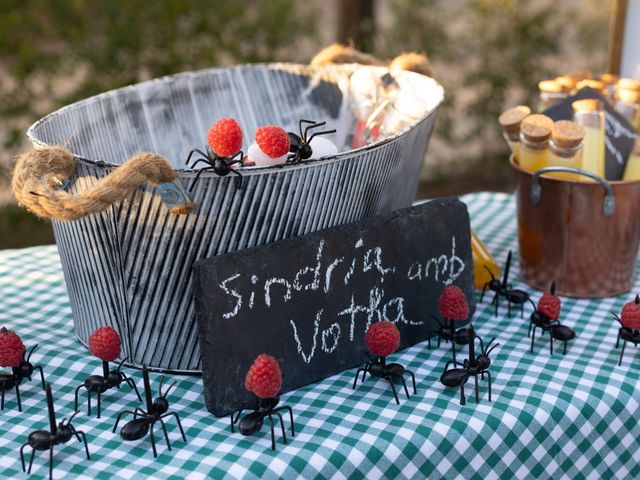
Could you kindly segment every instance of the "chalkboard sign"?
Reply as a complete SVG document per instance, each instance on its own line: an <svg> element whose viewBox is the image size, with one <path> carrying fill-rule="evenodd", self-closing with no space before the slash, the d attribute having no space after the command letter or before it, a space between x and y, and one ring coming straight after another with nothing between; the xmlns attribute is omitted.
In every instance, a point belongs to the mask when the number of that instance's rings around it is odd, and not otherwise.
<svg viewBox="0 0 640 480"><path fill-rule="evenodd" d="M194 291L202 361L205 402L209 411L219 416L226 415L254 397L244 389L244 377L253 360L263 352L278 358L284 375L283 393L365 363L364 332L373 321L386 320L393 322L401 330L401 348L426 340L437 325L429 314L438 315L438 297L445 285L456 284L464 290L472 312L475 306L473 290L473 266L471 257L469 219L466 206L456 198L443 198L357 223L340 226L255 248L213 257L196 262L194 273Z"/></svg>
<svg viewBox="0 0 640 480"><path fill-rule="evenodd" d="M554 120L571 120L573 116L572 103L577 100L592 98L602 100L606 111L605 136L605 179L610 180L622 180L627 161L634 147L637 134L634 128L597 90L586 87L580 90L574 95L549 107L543 113Z"/></svg>

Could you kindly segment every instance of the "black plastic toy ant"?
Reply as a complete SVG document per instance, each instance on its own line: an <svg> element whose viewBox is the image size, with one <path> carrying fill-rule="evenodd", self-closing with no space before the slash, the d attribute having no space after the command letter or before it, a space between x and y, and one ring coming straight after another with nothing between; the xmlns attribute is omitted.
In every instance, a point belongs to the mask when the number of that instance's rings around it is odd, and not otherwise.
<svg viewBox="0 0 640 480"><path fill-rule="evenodd" d="M469 343L468 330L465 326L456 330L454 324L454 320L450 319L448 324L441 322L439 318L432 315L431 317L435 319L440 328L436 331L429 332L428 345L428 349L431 350L431 338L434 333L438 336L438 340L437 347L440 347L441 339L446 342L451 341L452 343L452 355L454 362L456 358L455 344L460 345L465 345Z"/></svg>
<svg viewBox="0 0 640 480"><path fill-rule="evenodd" d="M175 417L183 439L186 443L186 437L177 412L169 412L169 403L166 397L177 382L172 383L163 394L162 390L164 378L161 379L159 389L159 396L154 400L152 400L148 369L143 366L143 378L147 411L137 407L134 411L128 410L121 411L118 415L117 419L112 431L114 434L123 414L133 414L134 418L125 424L122 428L120 434L122 439L126 441L132 441L141 439L149 433L154 457L157 457L156 445L153 430L155 423L159 422L162 428L169 452L171 448L166 426L162 419L173 415Z"/></svg>
<svg viewBox="0 0 640 480"><path fill-rule="evenodd" d="M106 391L115 387L119 389L122 382L126 382L135 392L140 402L142 400L134 381L121 371L121 367L128 358L124 358L118 365L117 369L109 371L108 362L102 360L103 371L103 375L92 375L86 378L84 382L77 387L75 391L75 403L74 405L75 411L78 411L78 398L79 390L84 387L88 393L88 415L91 415L91 392L97 393L97 418L101 417L101 395Z"/></svg>
<svg viewBox="0 0 640 480"><path fill-rule="evenodd" d="M207 145L206 153L199 149L194 149L190 151L185 164L188 165L194 153L198 153L201 157L194 162L191 168L193 168L201 162L210 165L199 170L194 180L189 189L189 193L192 191L201 174L206 171L213 171L220 176L225 176L231 173L237 175L237 188L242 188L242 175L236 170L231 165L238 164L242 165L243 159L243 152L241 151L230 157L223 157L218 155ZM239 159L234 160L237 156Z"/></svg>
<svg viewBox="0 0 640 480"><path fill-rule="evenodd" d="M241 434L247 436L251 435L261 430L264 422L264 418L268 417L270 422L272 446L272 450L275 450L275 433L274 428L273 415L277 415L280 421L284 445L287 443L286 431L281 411L288 411L290 416L291 431L291 435L295 437L293 414L291 406L285 405L276 408L279 403L280 397L276 396L269 398L261 398L257 397L257 405L246 405L239 409L231 413L231 433L235 432L234 426L238 421L243 410L248 409L253 409L253 412L246 415L240 421L238 425L238 429Z"/></svg>
<svg viewBox="0 0 640 480"><path fill-rule="evenodd" d="M335 133L336 129L317 132L314 132L308 139L307 136L309 130L323 126L327 123L325 122L318 122L302 119L299 122L299 135L292 132L288 132L290 144L290 154L287 158L287 164L295 164L308 159L312 156L313 152L310 144L313 138L316 136ZM309 124L303 131L302 126L303 123Z"/></svg>
<svg viewBox="0 0 640 480"><path fill-rule="evenodd" d="M621 338L623 339L623 343L618 365L621 366L621 364L627 342L632 342L636 348L639 342L640 344L640 330L634 330L630 328L624 326L620 318L616 313L612 312L615 318L621 325L619 329L616 344L617 349L619 347L619 343Z"/></svg>
<svg viewBox="0 0 640 480"><path fill-rule="evenodd" d="M87 459L91 459L85 434L81 431L77 431L72 424L73 419L78 412L74 413L66 424L64 419L57 425L56 420L51 390L51 386L47 384L45 388L46 392L50 431L42 430L37 430L29 434L27 442L20 449L20 454L23 472L31 473L31 470L36 450L44 451L49 450L49 478L52 479L54 445L63 444L69 442L74 435L80 443L84 443ZM26 470L24 456L24 448L31 445L32 451L29 463L28 470Z"/></svg>
<svg viewBox="0 0 640 480"><path fill-rule="evenodd" d="M523 306L529 299L528 293L519 289L512 289L508 281L509 274L512 257L512 252L510 249L507 259L504 270L503 280L496 279L491 270L486 265L484 266L491 276L491 280L484 284L480 300L482 303L485 292L487 289L496 293L491 304L495 304L495 311L494 316L498 315L499 301L500 297L503 296L508 300L508 315L511 316L511 306L512 304L520 306L521 317L523 316Z"/></svg>
<svg viewBox="0 0 640 480"><path fill-rule="evenodd" d="M367 372L374 378L382 378L388 381L391 387L396 403L400 404L394 382L396 378L401 380L407 398L411 398L404 378L404 373L408 373L412 379L414 395L417 393L415 378L414 374L399 363L386 364L386 357L382 357L372 358L366 350L365 352L369 360L364 367L357 370L353 385L353 389L355 389L360 372L364 373L363 374L362 382L365 382Z"/></svg>
<svg viewBox="0 0 640 480"><path fill-rule="evenodd" d="M19 366L12 368L12 374L0 374L0 380L1 402L0 410L4 410L5 391L15 387L17 403L19 412L22 412L20 391L19 386L23 379L27 378L30 382L33 373L35 369L39 370L43 389L45 389L45 382L43 370L40 365L33 365L30 361L31 355L38 345L36 344L31 349L28 354L23 354L23 359Z"/></svg>
<svg viewBox="0 0 640 480"><path fill-rule="evenodd" d="M559 320L550 318L539 311L533 301L529 300L533 304L534 310L530 317L528 336L531 334L531 354L533 351L536 328L541 328L543 333L547 330L550 334L550 354L553 355L553 340L564 341L564 347L563 354L566 354L568 341L573 339L576 335L574 330L567 326L561 324ZM550 288L550 293L555 296L556 285L554 280Z"/></svg>
<svg viewBox="0 0 640 480"><path fill-rule="evenodd" d="M472 375L475 381L475 393L476 403L479 403L478 378L479 374L484 381L484 375L487 374L488 384L488 397L491 402L491 388L492 382L489 368L491 364L490 355L491 351L499 345L499 342L491 346L495 339L493 337L485 347L481 337L475 335L475 331L472 325L468 326L469 349L469 360L465 359L463 363L458 362L454 360L448 362L445 366L445 370L440 379L442 384L448 387L461 388L461 395L460 404L465 406L466 402L464 391L464 386ZM481 350L481 354L475 357L475 338L479 339ZM458 365L462 368L455 368L448 370L450 365Z"/></svg>

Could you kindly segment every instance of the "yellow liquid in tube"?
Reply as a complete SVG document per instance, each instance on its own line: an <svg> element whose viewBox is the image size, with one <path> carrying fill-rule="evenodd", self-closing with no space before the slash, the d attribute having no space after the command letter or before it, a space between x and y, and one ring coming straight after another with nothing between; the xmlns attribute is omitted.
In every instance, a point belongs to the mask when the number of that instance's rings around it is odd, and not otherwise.
<svg viewBox="0 0 640 480"><path fill-rule="evenodd" d="M547 161L548 166L562 166L582 169L582 161L583 149L579 150L575 156L570 158L559 156L550 148ZM581 175L564 172L550 173L550 175L556 178L571 180L589 179Z"/></svg>
<svg viewBox="0 0 640 480"><path fill-rule="evenodd" d="M536 171L547 166L548 150L547 148L538 150L530 148L525 145L521 144L519 150L519 165L525 170L532 172Z"/></svg>
<svg viewBox="0 0 640 480"><path fill-rule="evenodd" d="M487 269L489 269L496 279L500 277L500 268L482 243L478 238L473 230L471 232L471 239L472 257L474 269L474 285L477 290L482 290L486 283L492 280L491 275Z"/></svg>
<svg viewBox="0 0 640 480"><path fill-rule="evenodd" d="M623 180L627 181L628 180L640 180L640 154L632 154L629 159L625 168Z"/></svg>
<svg viewBox="0 0 640 480"><path fill-rule="evenodd" d="M605 154L605 145L604 141L605 135L604 129L583 125L585 133L583 143L582 168L604 178ZM582 178L588 180L587 176Z"/></svg>

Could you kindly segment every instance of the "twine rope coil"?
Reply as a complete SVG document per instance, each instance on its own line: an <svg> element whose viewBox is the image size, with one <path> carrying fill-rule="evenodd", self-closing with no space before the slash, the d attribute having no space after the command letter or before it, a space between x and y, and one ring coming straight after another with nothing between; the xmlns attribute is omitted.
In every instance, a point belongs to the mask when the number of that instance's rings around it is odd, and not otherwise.
<svg viewBox="0 0 640 480"><path fill-rule="evenodd" d="M53 146L34 149L19 156L12 176L12 190L18 201L39 217L61 220L75 220L90 214L104 211L114 203L127 199L140 187L148 183L155 186L164 183L174 182L178 177L168 161L161 156L153 153L144 153L136 154L123 164L114 169L110 174L98 180L94 186L78 194L71 194L59 188L59 181L72 178L76 164L76 158L63 147ZM171 209L171 213L188 214L196 206L192 204L183 204Z"/></svg>

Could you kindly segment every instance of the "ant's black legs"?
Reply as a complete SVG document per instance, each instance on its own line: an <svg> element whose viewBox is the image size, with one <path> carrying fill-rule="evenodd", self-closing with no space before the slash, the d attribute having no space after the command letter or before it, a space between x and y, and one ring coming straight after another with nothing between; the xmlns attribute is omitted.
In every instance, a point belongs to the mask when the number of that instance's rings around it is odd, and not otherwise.
<svg viewBox="0 0 640 480"><path fill-rule="evenodd" d="M622 348L620 356L618 365L621 366L622 359L624 354L624 352L626 345L626 340L624 340L622 346Z"/></svg>
<svg viewBox="0 0 640 480"><path fill-rule="evenodd" d="M483 287L480 299L480 303L484 302L483 301L483 298L489 284L487 283L485 283L485 285Z"/></svg>
<svg viewBox="0 0 640 480"><path fill-rule="evenodd" d="M268 416L270 422L270 426L272 443L272 450L276 451L275 450L275 435L273 419L270 413Z"/></svg>
<svg viewBox="0 0 640 480"><path fill-rule="evenodd" d="M22 412L21 399L19 388L19 382L16 380L15 388L18 407L18 411L21 412Z"/></svg>
<svg viewBox="0 0 640 480"><path fill-rule="evenodd" d="M552 328L549 329L550 343L550 355L553 355L553 341Z"/></svg>
<svg viewBox="0 0 640 480"><path fill-rule="evenodd" d="M283 439L283 443L286 444L287 444L286 432L285 430L284 423L282 415L278 412L274 410L272 413L273 414L277 415L280 420L281 427Z"/></svg>
<svg viewBox="0 0 640 480"><path fill-rule="evenodd" d="M461 382L461 397L460 404L462 405L466 405L466 401L464 393L464 386L466 382L462 381L464 382Z"/></svg>
<svg viewBox="0 0 640 480"><path fill-rule="evenodd" d="M206 167L199 170L194 179L194 180L189 189L189 192L192 192L193 189L197 183L199 178L203 172L213 170L214 167L210 166L212 167Z"/></svg>
<svg viewBox="0 0 640 480"><path fill-rule="evenodd" d="M23 451L25 447L29 445L29 443L26 443L22 445L20 449L20 454L22 467L22 471L25 472L26 472L25 464L24 459L24 453Z"/></svg>
<svg viewBox="0 0 640 480"><path fill-rule="evenodd" d="M78 434L81 435L83 443L84 443L86 454L88 459L90 460L90 456L88 448L88 443L87 441L84 432L79 431Z"/></svg>
<svg viewBox="0 0 640 480"><path fill-rule="evenodd" d="M406 395L409 400L410 396L410 395L405 381L403 376L400 376L401 381Z"/></svg>
<svg viewBox="0 0 640 480"><path fill-rule="evenodd" d="M389 376L384 377L387 379L391 386L396 403L399 405L399 400L395 386L393 382L393 378Z"/></svg>
<svg viewBox="0 0 640 480"><path fill-rule="evenodd" d="M5 382L0 382L1 388L1 393L0 410L2 410L4 409L5 391Z"/></svg>
<svg viewBox="0 0 640 480"><path fill-rule="evenodd" d="M116 422L112 430L112 433L115 433L120 420L123 414L130 413L134 415L134 419L136 415L136 412L128 410L123 410L118 414Z"/></svg>
<svg viewBox="0 0 640 480"><path fill-rule="evenodd" d="M238 421L241 414L244 409L244 407L236 411L232 412L230 417L231 421L231 432L234 433L235 431L234 426L237 421ZM236 413L237 411L237 414L235 420L234 419L234 413Z"/></svg>
<svg viewBox="0 0 640 480"><path fill-rule="evenodd" d="M413 372L406 370L405 371L405 372L411 375L413 386L414 395L417 394L416 384L415 380L415 376L414 376Z"/></svg>
<svg viewBox="0 0 640 480"><path fill-rule="evenodd" d="M233 173L237 175L236 182L236 188L238 189L242 189L242 174L239 172L233 169L231 169L231 173Z"/></svg>
<svg viewBox="0 0 640 480"><path fill-rule="evenodd" d="M168 435L164 421L160 418L157 420L160 422L164 435L167 445L169 451L171 451L171 445L169 440Z"/></svg>
<svg viewBox="0 0 640 480"><path fill-rule="evenodd" d="M520 304L521 318L523 318L523 313L524 309L523 305L525 304L522 303Z"/></svg>
<svg viewBox="0 0 640 480"><path fill-rule="evenodd" d="M74 411L78 412L78 397L79 391L84 385L85 384L80 384L75 390L75 396Z"/></svg>
<svg viewBox="0 0 640 480"><path fill-rule="evenodd" d="M455 366L460 365L458 366L464 367L464 364L454 360L452 361L448 361L445 365L445 371L447 371L449 367L450 364Z"/></svg>
<svg viewBox="0 0 640 480"><path fill-rule="evenodd" d="M51 440L50 444L49 457L49 479L52 480L53 462L54 444L55 446L54 440Z"/></svg>
<svg viewBox="0 0 640 480"><path fill-rule="evenodd" d="M454 363L456 361L456 357L455 342L453 338L451 339L452 351L452 355Z"/></svg>
<svg viewBox="0 0 640 480"><path fill-rule="evenodd" d="M149 430L152 448L154 456L154 458L157 458L157 453L155 439L153 432L153 428L154 426L152 423Z"/></svg>
<svg viewBox="0 0 640 480"><path fill-rule="evenodd" d="M619 348L620 334L619 330L618 332L616 344L616 347L614 348Z"/></svg>
<svg viewBox="0 0 640 480"><path fill-rule="evenodd" d="M134 390L140 402L142 402L142 399L135 383L132 379L126 376L126 374L122 373L123 378L128 385Z"/></svg>
<svg viewBox="0 0 640 480"><path fill-rule="evenodd" d="M182 436L184 442L185 441L186 443L186 437L179 417L177 412L170 412L162 415L158 418L162 419L172 415L175 417L178 426ZM238 413L238 419L240 414L241 413ZM238 412L240 412L244 409L240 409L240 411ZM237 422L237 417L236 420Z"/></svg>
<svg viewBox="0 0 640 480"><path fill-rule="evenodd" d="M100 418L101 416L101 393L99 390L97 393L97 418Z"/></svg>
<svg viewBox="0 0 640 480"><path fill-rule="evenodd" d="M566 355L567 347L567 340L564 341L564 346L563 355Z"/></svg>
<svg viewBox="0 0 640 480"><path fill-rule="evenodd" d="M32 448L32 453L31 455L29 464L27 472L28 473L30 474L35 454L35 448Z"/></svg>
<svg viewBox="0 0 640 480"><path fill-rule="evenodd" d="M491 403L491 398L492 392L491 394L492 385L491 374L487 369L486 374L487 372L488 384L489 400Z"/></svg>
<svg viewBox="0 0 640 480"><path fill-rule="evenodd" d="M357 380L361 371L363 372L363 382L366 377L366 367L364 368L359 368L356 373L353 384L353 387L351 388L355 389L356 388Z"/></svg>
<svg viewBox="0 0 640 480"><path fill-rule="evenodd" d="M530 321L528 331L527 337L530 337L531 333L531 331L533 323L534 322Z"/></svg>
<svg viewBox="0 0 640 480"><path fill-rule="evenodd" d="M42 385L43 390L46 389L44 375L42 367L40 365L36 365L34 368L39 370L41 379Z"/></svg>
<svg viewBox="0 0 640 480"><path fill-rule="evenodd" d="M294 429L293 413L291 407L286 405L284 405L274 410L274 412L278 412L284 410L289 412L290 418L291 428L291 432L292 436L295 436Z"/></svg>
<svg viewBox="0 0 640 480"><path fill-rule="evenodd" d="M533 327L531 339L531 348L530 352L533 353L534 342L535 336L536 326L534 325Z"/></svg>
<svg viewBox="0 0 640 480"><path fill-rule="evenodd" d="M475 391L476 403L479 403L479 391L477 374L474 375L475 385Z"/></svg>

